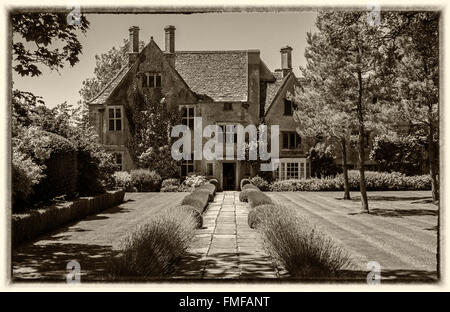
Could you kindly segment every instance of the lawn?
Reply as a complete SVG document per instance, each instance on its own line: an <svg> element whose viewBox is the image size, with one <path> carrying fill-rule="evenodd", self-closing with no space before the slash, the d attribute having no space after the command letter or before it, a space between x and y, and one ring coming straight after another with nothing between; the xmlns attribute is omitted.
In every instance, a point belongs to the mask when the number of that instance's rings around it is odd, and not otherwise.
<svg viewBox="0 0 450 312"><path fill-rule="evenodd" d="M393 191L391 192L369 192L369 205L371 209L371 214L361 213L359 192L351 192L352 200L342 200L343 192L294 192L266 193L277 203L288 206L292 206L334 239L339 242L352 254L355 265L349 273L349 278L363 278L367 273L367 262L376 260L381 266L381 278L387 280L428 280L436 277L437 216L438 207L431 203L430 191Z"/></svg>
<svg viewBox="0 0 450 312"><path fill-rule="evenodd" d="M137 226L146 222L161 210L177 205L187 193L126 193L123 204L106 210L98 214L90 216L80 221L67 226L18 247L12 254L13 279L31 279L64 280L67 273L66 266L69 261L73 259L80 263L82 274L82 279L91 278L101 278L102 273L106 269L117 243L122 236Z"/></svg>

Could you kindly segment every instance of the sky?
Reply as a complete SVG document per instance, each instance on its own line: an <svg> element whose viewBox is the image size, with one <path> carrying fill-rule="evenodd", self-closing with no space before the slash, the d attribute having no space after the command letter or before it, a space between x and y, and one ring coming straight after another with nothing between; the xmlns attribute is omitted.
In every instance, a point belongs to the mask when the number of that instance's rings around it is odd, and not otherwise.
<svg viewBox="0 0 450 312"><path fill-rule="evenodd" d="M280 67L281 60L280 48L287 45L293 48L292 61L295 74L299 74L299 66L305 65L304 51L306 44L306 32L315 30L315 12L301 12L259 13L221 13L183 14L85 14L91 26L85 35L81 34L78 37L83 49L78 62L73 68L68 64L58 72L49 70L43 66L39 67L43 73L40 77L20 77L13 72L14 88L24 91L29 91L42 97L48 107L53 107L65 101L75 106L81 98L79 94L82 85L82 81L93 76L95 65L95 55L104 53L114 46L118 47L123 44L123 39L128 38L130 26L138 26L140 30L139 37L146 45L152 36L160 48L164 50L164 28L167 24L176 26L175 37L175 44L176 50L235 50L259 49L261 58L272 71Z"/></svg>

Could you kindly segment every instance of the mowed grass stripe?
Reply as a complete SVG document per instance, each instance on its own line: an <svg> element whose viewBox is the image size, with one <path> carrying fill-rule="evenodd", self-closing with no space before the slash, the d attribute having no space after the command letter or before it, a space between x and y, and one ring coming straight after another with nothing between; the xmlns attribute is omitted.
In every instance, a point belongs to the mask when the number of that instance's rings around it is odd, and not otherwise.
<svg viewBox="0 0 450 312"><path fill-rule="evenodd" d="M418 200L408 192L396 191L389 191L387 192L368 192L369 200L369 205L371 208L382 209L390 209L395 203L395 207L400 210L408 210L414 208L414 210L420 210L424 209L437 212L439 208L435 205L430 203L425 203L417 204L422 208L418 209L411 204ZM417 227L421 228L436 225L436 216L426 215L415 216L409 215L401 217L412 220ZM356 192L351 192L352 200L349 201L345 200L345 207L349 209L360 210L360 197L358 194L355 201L355 196ZM324 199L326 198L334 203L341 201L336 198L336 196L341 198L343 194L337 194L334 192L321 192L319 196ZM371 200L371 197L378 197L376 196L401 197L403 196L404 200L391 201L387 200ZM418 195L422 197L426 197L423 191L417 191ZM404 202L411 200L411 203ZM307 193L312 195L312 192ZM409 197L412 199L405 199Z"/></svg>
<svg viewBox="0 0 450 312"><path fill-rule="evenodd" d="M358 217L365 218L370 218L369 222L378 221L379 225L386 226L389 224L393 226L393 228L388 228L389 232L395 229L398 234L404 235L408 233L415 236L411 241L415 243L418 234L423 237L420 238L425 246L428 246L433 239L436 240L436 233L432 231L427 231L426 228L437 224L437 217L434 222L417 222L417 220L406 217L389 217L373 215L362 214ZM316 198L319 201L324 201L328 202L335 207L338 207L344 209L348 209L347 205L348 201L343 202L323 196L311 193L307 193L305 196ZM372 208L385 209L386 205L376 203L369 200L369 207ZM352 213L358 213L362 210L359 202L357 207ZM330 208L332 210L337 213L343 211L336 211L336 209ZM301 194L297 194L295 195L302 196ZM431 249L433 252L435 249Z"/></svg>
<svg viewBox="0 0 450 312"><path fill-rule="evenodd" d="M402 246L401 242L405 241L416 248L408 248L413 250L421 249L432 254L436 252L436 236L424 231L415 230L405 227L402 229L397 231L392 228L399 229L399 224L390 223L391 227L389 227L387 223L389 223L388 218L364 214L351 215L347 214L341 214L335 209L331 208L326 204L321 203L322 198L318 197L316 202L308 198L310 194L305 195L296 193L298 194L289 194L289 196L299 197L306 202L312 205L317 204L322 208L326 210L340 218L344 218L353 222L371 229L375 229L377 233L383 233L388 235L390 243L391 242L399 241L400 246ZM345 224L347 221L343 221Z"/></svg>
<svg viewBox="0 0 450 312"><path fill-rule="evenodd" d="M353 238L348 242L344 241L346 245L360 239L364 240L366 244L379 249L377 253L370 252L368 258L372 261L379 261L383 267L396 268L408 268L412 266L417 269L428 269L433 268L430 262L430 253L428 252L418 254L419 250L414 250L413 246L408 246L407 242L393 238L380 231L361 222L347 222L351 219L337 215L332 210L320 208L325 208L320 203L309 201L300 203L301 197L295 197L295 201L283 194L282 196L289 201L297 205L310 213L315 215L322 219L334 224L340 229L354 234ZM332 233L325 226L326 232L333 237L338 233ZM360 245L356 250L362 250ZM366 247L364 253L368 251Z"/></svg>

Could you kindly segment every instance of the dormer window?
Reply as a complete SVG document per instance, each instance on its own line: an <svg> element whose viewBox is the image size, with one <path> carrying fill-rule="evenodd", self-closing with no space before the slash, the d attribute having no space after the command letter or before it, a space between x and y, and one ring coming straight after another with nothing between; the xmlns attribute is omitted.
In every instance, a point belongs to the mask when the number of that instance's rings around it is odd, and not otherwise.
<svg viewBox="0 0 450 312"><path fill-rule="evenodd" d="M147 72L146 72L143 77L143 87L152 88L161 88L161 73Z"/></svg>

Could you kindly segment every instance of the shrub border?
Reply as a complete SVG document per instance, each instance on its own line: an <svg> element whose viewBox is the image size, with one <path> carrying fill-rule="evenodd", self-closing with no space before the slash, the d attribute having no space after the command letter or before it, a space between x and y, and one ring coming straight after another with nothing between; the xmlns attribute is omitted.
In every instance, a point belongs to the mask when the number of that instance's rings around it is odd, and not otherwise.
<svg viewBox="0 0 450 312"><path fill-rule="evenodd" d="M12 214L11 221L11 238L12 246L15 247L22 243L35 238L38 236L56 229L68 223L80 220L88 216L115 206L123 202L125 193L125 190L113 190L96 196L84 197L68 202L57 204L47 207L30 211L23 214Z"/></svg>

